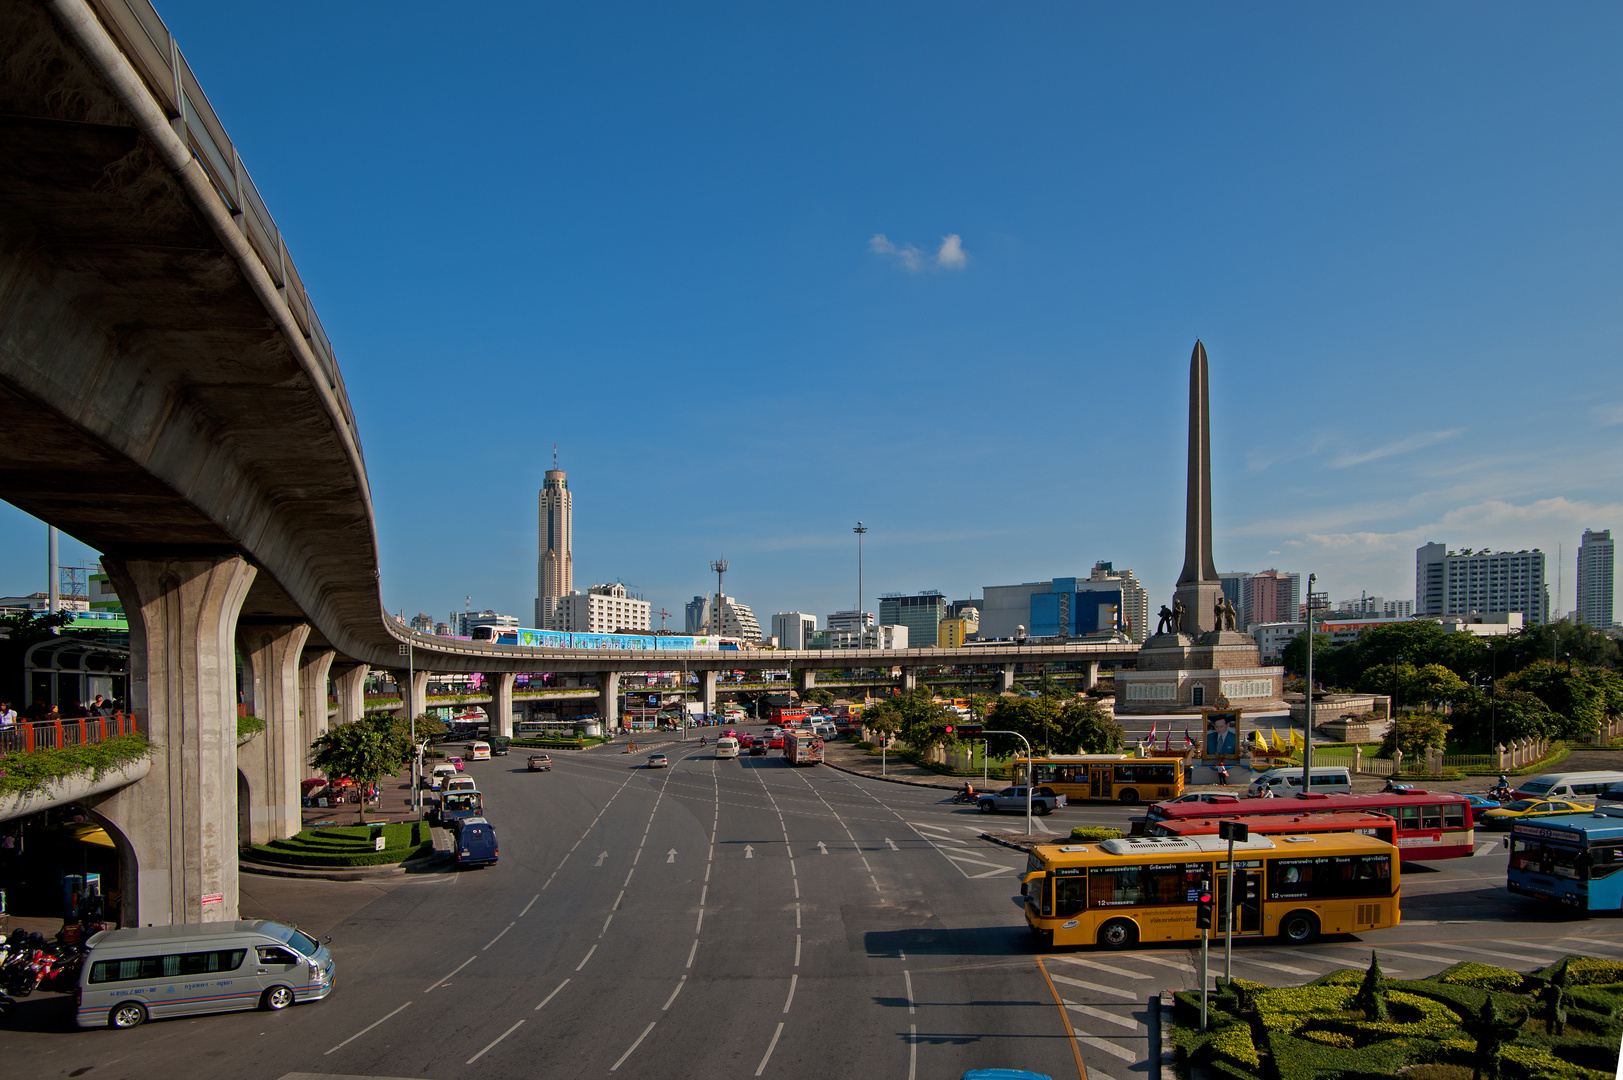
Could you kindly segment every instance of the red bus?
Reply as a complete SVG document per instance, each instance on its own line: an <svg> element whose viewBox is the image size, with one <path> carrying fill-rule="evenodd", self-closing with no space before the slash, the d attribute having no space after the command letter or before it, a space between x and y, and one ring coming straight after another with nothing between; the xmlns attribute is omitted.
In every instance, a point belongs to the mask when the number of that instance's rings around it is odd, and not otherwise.
<svg viewBox="0 0 1623 1080"><path fill-rule="evenodd" d="M1359 794L1299 794L1286 798L1237 800L1231 803L1167 802L1152 804L1146 818L1146 832L1157 822L1203 818L1254 817L1258 815L1296 815L1304 813L1355 812L1387 815L1397 823L1395 845L1401 850L1403 862L1428 861L1473 855L1474 845L1473 814L1465 797L1454 793L1411 790L1397 793Z"/></svg>
<svg viewBox="0 0 1623 1080"><path fill-rule="evenodd" d="M1382 814L1354 812L1329 812L1286 815L1260 814L1237 814L1232 818L1248 825L1252 834L1308 834L1326 832L1358 833L1373 836L1387 843L1394 843L1396 824L1392 818ZM1145 830L1147 836L1186 837L1200 835L1216 835L1221 817L1208 816L1196 818L1182 818L1148 823Z"/></svg>
<svg viewBox="0 0 1623 1080"><path fill-rule="evenodd" d="M817 710L806 706L773 706L768 709L770 720L774 723L790 727L794 727L801 724Z"/></svg>

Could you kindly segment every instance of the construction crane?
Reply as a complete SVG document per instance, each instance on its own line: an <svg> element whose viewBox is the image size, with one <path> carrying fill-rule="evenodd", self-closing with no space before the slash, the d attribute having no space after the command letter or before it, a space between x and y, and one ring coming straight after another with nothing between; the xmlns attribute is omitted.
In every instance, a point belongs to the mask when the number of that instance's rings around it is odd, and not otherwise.
<svg viewBox="0 0 1623 1080"><path fill-rule="evenodd" d="M666 621L671 613L662 609L656 612L651 612L651 614L658 614L661 618L661 628L660 632L662 635L666 633Z"/></svg>

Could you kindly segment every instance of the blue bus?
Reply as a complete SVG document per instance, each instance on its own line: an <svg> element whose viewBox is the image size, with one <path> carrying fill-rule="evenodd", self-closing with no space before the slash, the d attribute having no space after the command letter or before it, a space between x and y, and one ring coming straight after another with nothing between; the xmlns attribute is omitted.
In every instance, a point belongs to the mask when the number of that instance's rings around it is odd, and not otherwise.
<svg viewBox="0 0 1623 1080"><path fill-rule="evenodd" d="M1590 813L1517 821L1512 828L1506 886L1511 892L1589 911L1623 911L1623 806L1602 806Z"/></svg>

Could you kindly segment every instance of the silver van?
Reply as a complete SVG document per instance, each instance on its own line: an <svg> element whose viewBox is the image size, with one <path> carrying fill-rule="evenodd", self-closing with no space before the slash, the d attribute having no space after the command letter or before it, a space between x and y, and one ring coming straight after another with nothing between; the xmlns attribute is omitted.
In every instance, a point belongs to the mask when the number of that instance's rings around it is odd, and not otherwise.
<svg viewBox="0 0 1623 1080"><path fill-rule="evenodd" d="M1513 797L1517 799L1534 799L1561 798L1593 803L1608 785L1623 782L1623 772L1613 771L1585 771L1581 772L1549 773L1540 775L1514 785Z"/></svg>
<svg viewBox="0 0 1623 1080"><path fill-rule="evenodd" d="M263 920L133 928L98 932L89 939L77 990L76 1023L81 1027L133 1028L147 1020L253 1008L280 1010L296 1002L322 1000L334 987L335 962L327 947L293 927Z"/></svg>
<svg viewBox="0 0 1623 1080"><path fill-rule="evenodd" d="M1269 789L1277 797L1286 797L1301 792L1302 767L1272 768L1256 776L1249 787L1247 795L1254 798L1262 796L1265 789ZM1310 792L1324 794L1351 793L1352 789L1349 770L1346 766L1313 767L1310 771Z"/></svg>

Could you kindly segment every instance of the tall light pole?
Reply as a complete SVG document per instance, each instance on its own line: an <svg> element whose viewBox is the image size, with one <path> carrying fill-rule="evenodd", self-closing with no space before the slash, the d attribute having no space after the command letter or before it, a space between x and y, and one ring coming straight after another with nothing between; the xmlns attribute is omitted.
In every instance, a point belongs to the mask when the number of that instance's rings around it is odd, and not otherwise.
<svg viewBox="0 0 1623 1080"><path fill-rule="evenodd" d="M1032 835L1032 795L1034 775L1034 769L1033 756L1030 742L1024 736L1012 731L984 730L982 735L1000 734L1013 736L1020 739L1027 749L1026 761L1027 765L1025 784L1027 790L1026 805L1026 836Z"/></svg>
<svg viewBox="0 0 1623 1080"><path fill-rule="evenodd" d="M715 635L720 636L722 632L722 618L723 576L728 568L727 560L723 559L713 560L710 564L711 570L717 574L718 584L714 613Z"/></svg>
<svg viewBox="0 0 1623 1080"><path fill-rule="evenodd" d="M399 645L399 651L408 656L408 681L404 695L407 706L410 740L413 750L412 803L413 812L420 812L420 770L421 756L415 737L415 717L412 705L412 692L414 688L414 654L412 645L409 641Z"/></svg>
<svg viewBox="0 0 1623 1080"><path fill-rule="evenodd" d="M1316 581L1316 574L1310 573L1308 579L1307 622L1307 659L1303 769L1301 791L1305 793L1311 792L1312 740L1314 717L1313 689L1314 627L1313 619L1314 609L1313 587ZM1229 885L1232 894L1233 883L1231 878Z"/></svg>
<svg viewBox="0 0 1623 1080"><path fill-rule="evenodd" d="M860 519L853 530L858 539L859 569L859 580L858 601L856 609L859 625L859 630L864 629L862 616L863 602L863 573L862 546L863 535L869 530Z"/></svg>

